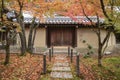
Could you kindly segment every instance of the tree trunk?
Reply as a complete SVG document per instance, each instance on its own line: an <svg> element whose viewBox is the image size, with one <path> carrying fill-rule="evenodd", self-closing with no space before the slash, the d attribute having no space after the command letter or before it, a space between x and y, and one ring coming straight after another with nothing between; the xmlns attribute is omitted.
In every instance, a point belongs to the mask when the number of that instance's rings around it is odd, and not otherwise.
<svg viewBox="0 0 120 80"><path fill-rule="evenodd" d="M24 38L22 33L19 33L21 41L21 56L25 55L26 49L26 47L24 46L26 46Z"/></svg>
<svg viewBox="0 0 120 80"><path fill-rule="evenodd" d="M33 33L33 29L34 28L30 29L28 41L28 50L31 54L32 50L32 39Z"/></svg>
<svg viewBox="0 0 120 80"><path fill-rule="evenodd" d="M35 27L34 31L32 43L32 51L33 53L33 48L36 35L36 31L38 26L39 26L39 24Z"/></svg>
<svg viewBox="0 0 120 80"><path fill-rule="evenodd" d="M26 39L25 32L24 23L22 19L21 18L20 16L18 19L19 24L20 23L22 31L19 33L21 41L21 56L25 55L26 49Z"/></svg>
<svg viewBox="0 0 120 80"><path fill-rule="evenodd" d="M16 13L16 16L17 20L21 27L21 32L19 34L21 42L21 56L25 55L26 49L27 48L26 43L26 39L25 30L25 26L22 13L23 5L21 1L19 0L17 0L20 10L18 16Z"/></svg>
<svg viewBox="0 0 120 80"><path fill-rule="evenodd" d="M6 44L5 49L6 53L4 65L7 65L9 63L10 55L10 40L8 39L8 35L6 38Z"/></svg>
<svg viewBox="0 0 120 80"><path fill-rule="evenodd" d="M22 26L23 38L24 42L25 50L27 49L26 38L25 30L25 26L24 22L22 22Z"/></svg>
<svg viewBox="0 0 120 80"><path fill-rule="evenodd" d="M99 27L98 31L99 31L97 35L98 37L98 66L101 67L102 65L102 60L101 62L102 56L102 49L101 36L101 32Z"/></svg>
<svg viewBox="0 0 120 80"><path fill-rule="evenodd" d="M20 23L22 31L23 41L24 39L23 43L24 41L25 50L27 48L26 44L26 40L25 29L25 25L22 18L21 20L20 18Z"/></svg>
<svg viewBox="0 0 120 80"><path fill-rule="evenodd" d="M101 62L102 56L102 52L103 44L101 42L101 30L102 29L98 28L98 34L97 32L98 40L98 66L101 67L102 65L102 60Z"/></svg>
<svg viewBox="0 0 120 80"><path fill-rule="evenodd" d="M33 18L32 25L31 23L30 30L28 40L28 50L31 54L33 51L33 40L34 36L33 33L35 25L35 18Z"/></svg>
<svg viewBox="0 0 120 80"><path fill-rule="evenodd" d="M32 52L32 48L33 50L32 43L33 33L34 29L33 31L34 27L33 29L34 25L34 23L32 23L31 27L30 25L30 30L28 40L28 50L31 54Z"/></svg>
<svg viewBox="0 0 120 80"><path fill-rule="evenodd" d="M102 60L101 62L102 58L102 48L99 44L98 53L98 66L101 67L102 65Z"/></svg>
<svg viewBox="0 0 120 80"><path fill-rule="evenodd" d="M2 0L1 9L1 20L3 23L3 16L4 4L4 0Z"/></svg>
<svg viewBox="0 0 120 80"><path fill-rule="evenodd" d="M10 44L7 44L5 49L6 51L6 53L4 65L7 65L9 63L10 55Z"/></svg>

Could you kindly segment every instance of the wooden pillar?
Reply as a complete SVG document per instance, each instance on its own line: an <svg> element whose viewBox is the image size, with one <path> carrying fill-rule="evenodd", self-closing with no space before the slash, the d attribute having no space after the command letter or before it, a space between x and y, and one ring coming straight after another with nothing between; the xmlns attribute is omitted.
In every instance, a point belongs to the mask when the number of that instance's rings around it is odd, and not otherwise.
<svg viewBox="0 0 120 80"><path fill-rule="evenodd" d="M76 75L79 76L80 75L80 71L79 62L79 53L77 53L76 58Z"/></svg>
<svg viewBox="0 0 120 80"><path fill-rule="evenodd" d="M73 49L71 49L71 64L73 61Z"/></svg>
<svg viewBox="0 0 120 80"><path fill-rule="evenodd" d="M49 61L51 61L51 49L49 49Z"/></svg>
<svg viewBox="0 0 120 80"><path fill-rule="evenodd" d="M43 74L46 74L46 53L44 53L43 56Z"/></svg>
<svg viewBox="0 0 120 80"><path fill-rule="evenodd" d="M74 39L75 37L74 43L74 47L77 47L77 34L78 36L77 32L78 26L76 26L75 31L75 35Z"/></svg>
<svg viewBox="0 0 120 80"><path fill-rule="evenodd" d="M46 44L49 49L51 45L50 42L51 42L50 39L51 34L50 33L50 27L49 26L45 26L46 30Z"/></svg>
<svg viewBox="0 0 120 80"><path fill-rule="evenodd" d="M54 54L54 49L52 45L52 52L51 50L52 54L52 58Z"/></svg>
<svg viewBox="0 0 120 80"><path fill-rule="evenodd" d="M70 56L70 46L68 46L68 56Z"/></svg>

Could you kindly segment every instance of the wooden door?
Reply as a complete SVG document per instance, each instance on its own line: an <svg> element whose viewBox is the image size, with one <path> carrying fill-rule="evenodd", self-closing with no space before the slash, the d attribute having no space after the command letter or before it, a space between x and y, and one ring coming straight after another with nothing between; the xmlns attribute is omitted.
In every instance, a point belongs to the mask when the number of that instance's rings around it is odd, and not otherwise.
<svg viewBox="0 0 120 80"><path fill-rule="evenodd" d="M68 45L68 46L72 45L73 39L73 30L71 29L67 29L69 30L65 29L64 28L62 37L63 39L63 43L62 41L63 45Z"/></svg>
<svg viewBox="0 0 120 80"><path fill-rule="evenodd" d="M73 38L74 30L73 28L68 28L60 27L62 28L54 27L56 28L52 28L50 31L50 42L51 46L72 46L73 42Z"/></svg>
<svg viewBox="0 0 120 80"><path fill-rule="evenodd" d="M60 39L61 41L61 31L59 30L60 31L56 30L52 30L51 33L51 37L50 35L51 40L49 41L51 41L51 45L54 46L59 46L61 43Z"/></svg>

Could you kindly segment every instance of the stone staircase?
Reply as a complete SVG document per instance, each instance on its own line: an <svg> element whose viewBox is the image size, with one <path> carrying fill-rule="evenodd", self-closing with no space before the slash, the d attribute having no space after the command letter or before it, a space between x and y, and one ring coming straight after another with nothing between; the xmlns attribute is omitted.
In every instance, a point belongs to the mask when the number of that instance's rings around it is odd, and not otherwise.
<svg viewBox="0 0 120 80"><path fill-rule="evenodd" d="M57 46L53 47L54 53L68 53L68 47L67 46L63 46L59 47L60 46L56 47ZM77 50L73 49L73 53L77 52L75 51Z"/></svg>
<svg viewBox="0 0 120 80"><path fill-rule="evenodd" d="M51 75L50 73L51 78L60 79L66 79L64 80L68 79L72 79L73 77L70 66L66 57L68 57L62 54L63 55L58 55L58 53L56 57L55 55L55 61L53 65Z"/></svg>

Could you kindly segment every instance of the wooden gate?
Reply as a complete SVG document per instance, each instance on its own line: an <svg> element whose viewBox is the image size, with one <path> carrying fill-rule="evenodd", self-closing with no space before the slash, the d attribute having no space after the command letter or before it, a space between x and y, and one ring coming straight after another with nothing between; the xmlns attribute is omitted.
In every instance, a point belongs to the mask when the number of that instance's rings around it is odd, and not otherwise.
<svg viewBox="0 0 120 80"><path fill-rule="evenodd" d="M49 30L49 39L47 40L51 40L48 42L50 42L50 46L72 46L74 43L75 29L71 27L51 27Z"/></svg>

